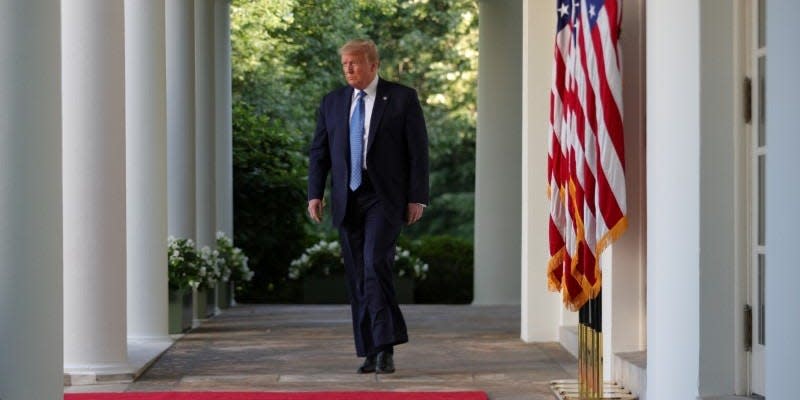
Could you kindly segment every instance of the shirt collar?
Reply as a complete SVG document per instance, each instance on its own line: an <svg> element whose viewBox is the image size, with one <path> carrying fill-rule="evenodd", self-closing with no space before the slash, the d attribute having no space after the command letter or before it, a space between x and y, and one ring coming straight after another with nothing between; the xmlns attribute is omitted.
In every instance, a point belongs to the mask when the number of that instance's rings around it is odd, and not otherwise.
<svg viewBox="0 0 800 400"><path fill-rule="evenodd" d="M365 93L366 91L366 95L373 99L376 97L377 93L377 87L379 79L379 76L376 74L375 78L372 81L364 90ZM352 97L355 100L359 91L358 89L354 89Z"/></svg>

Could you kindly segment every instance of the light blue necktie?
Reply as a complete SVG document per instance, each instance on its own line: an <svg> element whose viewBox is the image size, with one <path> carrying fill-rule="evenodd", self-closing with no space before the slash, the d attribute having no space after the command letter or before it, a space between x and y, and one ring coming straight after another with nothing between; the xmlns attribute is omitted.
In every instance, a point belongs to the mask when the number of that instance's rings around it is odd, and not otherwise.
<svg viewBox="0 0 800 400"><path fill-rule="evenodd" d="M362 177L362 158L363 146L364 124L364 91L359 91L357 97L357 104L350 120L350 164L351 168L350 175L350 189L354 191L361 185Z"/></svg>

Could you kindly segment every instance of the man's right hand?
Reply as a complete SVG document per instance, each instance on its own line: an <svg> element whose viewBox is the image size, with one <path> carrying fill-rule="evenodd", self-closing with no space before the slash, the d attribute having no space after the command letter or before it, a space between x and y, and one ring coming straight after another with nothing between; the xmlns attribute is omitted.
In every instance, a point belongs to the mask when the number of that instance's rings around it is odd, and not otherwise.
<svg viewBox="0 0 800 400"><path fill-rule="evenodd" d="M311 219L317 223L320 223L322 219L324 203L321 199L312 199L308 201L308 212Z"/></svg>

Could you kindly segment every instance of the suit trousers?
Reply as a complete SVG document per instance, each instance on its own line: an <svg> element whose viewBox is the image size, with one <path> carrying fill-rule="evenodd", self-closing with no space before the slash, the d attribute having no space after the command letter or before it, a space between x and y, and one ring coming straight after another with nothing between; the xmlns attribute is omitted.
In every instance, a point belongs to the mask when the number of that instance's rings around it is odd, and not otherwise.
<svg viewBox="0 0 800 400"><path fill-rule="evenodd" d="M387 219L381 207L381 203L364 170L362 185L355 191L349 191L347 213L339 231L351 306L355 346L358 357L372 356L381 351L392 351L392 346L408 341L406 325L397 301L393 280L393 270L396 242L402 227L402 223L393 222Z"/></svg>

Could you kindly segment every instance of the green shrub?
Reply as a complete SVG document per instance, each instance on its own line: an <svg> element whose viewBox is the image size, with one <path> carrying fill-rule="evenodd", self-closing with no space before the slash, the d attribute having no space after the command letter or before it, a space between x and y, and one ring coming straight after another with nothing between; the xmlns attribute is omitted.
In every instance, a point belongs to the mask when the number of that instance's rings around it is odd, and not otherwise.
<svg viewBox="0 0 800 400"><path fill-rule="evenodd" d="M251 281L236 283L236 301L247 303L270 303L289 302L298 297L297 286L286 280L289 264L296 254L301 253L307 240L306 226L306 158L302 136L288 131L282 122L259 113L250 105L243 102L235 102L233 110L233 173L234 195L234 241L249 258L249 267L255 273Z"/></svg>
<svg viewBox="0 0 800 400"><path fill-rule="evenodd" d="M417 241L413 252L430 266L425 280L416 282L414 297L415 303L440 304L470 304L473 299L473 289L474 263L473 246L470 241L452 236L428 236Z"/></svg>

